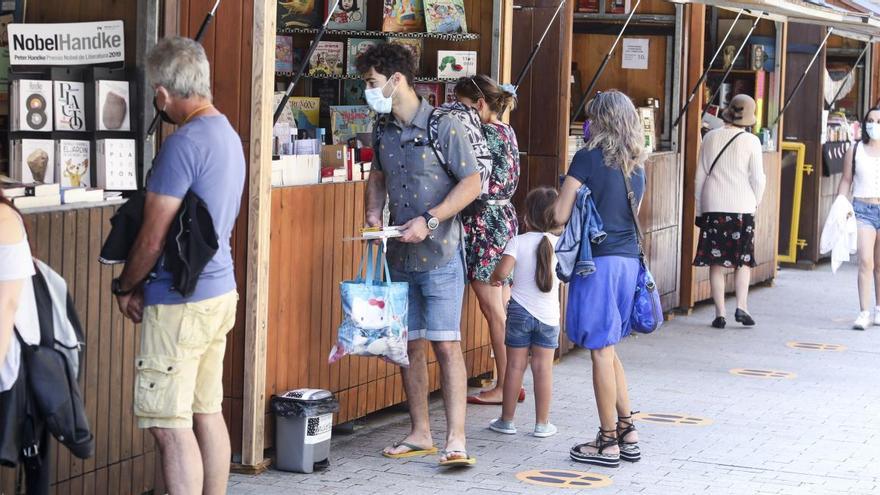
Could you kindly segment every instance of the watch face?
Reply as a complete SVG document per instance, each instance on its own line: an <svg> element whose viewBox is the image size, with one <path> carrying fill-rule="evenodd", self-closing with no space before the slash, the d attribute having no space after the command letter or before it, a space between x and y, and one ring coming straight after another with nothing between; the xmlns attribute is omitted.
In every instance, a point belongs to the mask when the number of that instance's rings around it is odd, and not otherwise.
<svg viewBox="0 0 880 495"><path fill-rule="evenodd" d="M439 219L435 217L433 217L427 222L428 228L431 230L435 230L438 226L439 228Z"/></svg>

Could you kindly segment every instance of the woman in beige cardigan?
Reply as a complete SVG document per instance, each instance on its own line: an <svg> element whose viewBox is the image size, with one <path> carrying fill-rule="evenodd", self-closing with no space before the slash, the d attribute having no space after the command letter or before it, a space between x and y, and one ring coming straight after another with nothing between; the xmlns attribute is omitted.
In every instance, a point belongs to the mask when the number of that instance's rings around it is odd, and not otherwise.
<svg viewBox="0 0 880 495"><path fill-rule="evenodd" d="M755 213L763 194L766 180L763 168L761 142L748 129L756 123L754 99L747 95L736 95L722 114L726 126L706 133L700 152L695 186L697 222L701 230L694 266L709 266L712 297L716 308L716 316L711 325L716 328L726 327L725 290L725 269L736 269L735 282L737 305L735 320L747 326L753 326L755 322L748 311L748 293L752 266L756 266L754 254Z"/></svg>

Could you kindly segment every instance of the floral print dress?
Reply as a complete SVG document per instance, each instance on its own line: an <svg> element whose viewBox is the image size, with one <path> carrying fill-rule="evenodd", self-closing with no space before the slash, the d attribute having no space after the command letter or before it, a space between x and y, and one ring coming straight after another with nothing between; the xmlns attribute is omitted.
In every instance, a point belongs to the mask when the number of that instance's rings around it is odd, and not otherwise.
<svg viewBox="0 0 880 495"><path fill-rule="evenodd" d="M488 283L497 264L500 260L508 241L518 233L518 222L515 209L512 203L501 205L492 205L478 200L462 214L462 218L465 234L468 280ZM501 123L483 124L483 129L493 161L488 190L488 200L511 200L518 186L520 171L519 149L514 131L509 125Z"/></svg>

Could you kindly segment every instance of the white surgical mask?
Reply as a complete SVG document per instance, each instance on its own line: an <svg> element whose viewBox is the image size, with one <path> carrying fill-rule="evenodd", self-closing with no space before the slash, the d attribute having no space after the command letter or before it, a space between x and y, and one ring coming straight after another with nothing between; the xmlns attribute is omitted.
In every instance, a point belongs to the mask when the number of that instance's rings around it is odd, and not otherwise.
<svg viewBox="0 0 880 495"><path fill-rule="evenodd" d="M391 96L385 97L383 93L384 89L391 81L389 80L382 88L373 88L365 90L365 98L368 105L372 110L379 114L386 114L391 113L393 104L393 97L397 87L393 89Z"/></svg>
<svg viewBox="0 0 880 495"><path fill-rule="evenodd" d="M872 140L880 140L880 124L876 123L867 123L865 131Z"/></svg>

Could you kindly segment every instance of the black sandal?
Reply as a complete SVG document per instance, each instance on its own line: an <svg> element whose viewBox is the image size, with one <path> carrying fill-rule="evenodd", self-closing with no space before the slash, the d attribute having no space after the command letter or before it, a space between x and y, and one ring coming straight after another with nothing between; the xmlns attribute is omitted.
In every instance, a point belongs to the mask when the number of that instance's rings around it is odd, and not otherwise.
<svg viewBox="0 0 880 495"><path fill-rule="evenodd" d="M625 437L630 433L635 432L636 428L632 419L633 415L639 412L635 411L628 416L619 417L617 430L618 442L620 449L620 459L630 462L638 462L641 458L641 453L638 441L634 442L630 442L624 441ZM619 424L623 423L626 427L621 429Z"/></svg>
<svg viewBox="0 0 880 495"><path fill-rule="evenodd" d="M605 434L608 433L616 433L616 428L611 430L604 430L600 427L596 439L592 442L581 444L577 444L570 449L570 456L573 461L605 467L619 467L621 457L619 453L615 454L607 454L603 451L610 447L618 445L618 438ZM588 447L597 449L596 453L585 453L580 450L584 447Z"/></svg>

